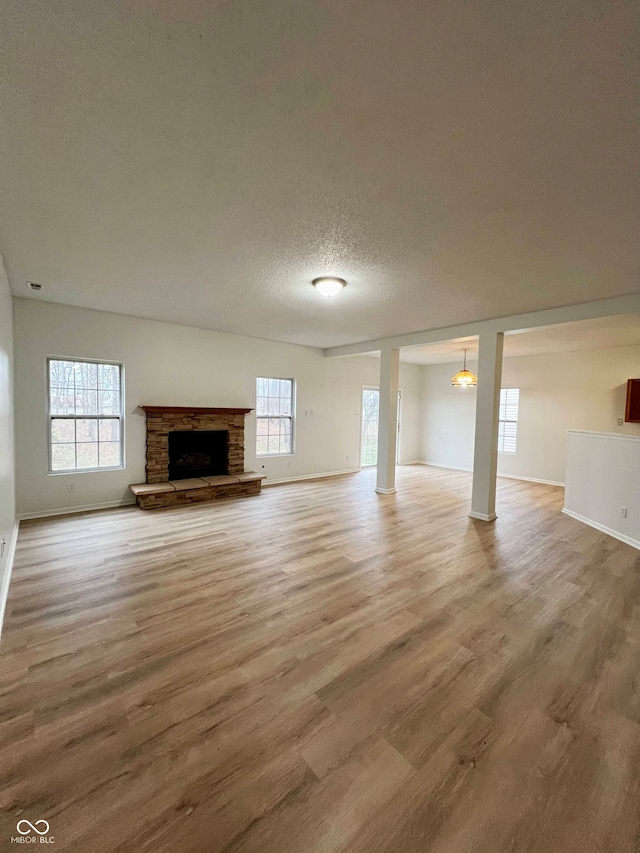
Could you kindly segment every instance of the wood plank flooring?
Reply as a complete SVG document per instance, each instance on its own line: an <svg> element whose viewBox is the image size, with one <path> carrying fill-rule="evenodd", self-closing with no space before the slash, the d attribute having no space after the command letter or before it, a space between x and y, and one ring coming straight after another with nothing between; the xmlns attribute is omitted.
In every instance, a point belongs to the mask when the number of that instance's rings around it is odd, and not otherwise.
<svg viewBox="0 0 640 853"><path fill-rule="evenodd" d="M148 512L133 507L22 524L0 653L0 850L11 849L17 820L48 820L57 851L102 851L312 853L507 853L629 853L640 850L640 553L561 514L562 489L510 480L499 480L499 519L492 525L468 519L470 475L416 466L399 469L397 495L376 496L372 473L271 488L256 498Z"/></svg>

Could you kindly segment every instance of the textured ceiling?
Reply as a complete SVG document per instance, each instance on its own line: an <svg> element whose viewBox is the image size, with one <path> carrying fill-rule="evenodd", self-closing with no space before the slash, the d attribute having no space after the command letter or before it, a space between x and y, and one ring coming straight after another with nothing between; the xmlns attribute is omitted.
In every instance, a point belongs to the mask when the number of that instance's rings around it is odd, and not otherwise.
<svg viewBox="0 0 640 853"><path fill-rule="evenodd" d="M506 334L504 341L504 357L530 356L547 353L566 352L594 349L605 349L624 346L640 346L640 314L607 317L592 320L560 324L518 333ZM400 361L422 365L462 362L464 348L468 350L467 358L471 360L477 360L478 344L477 336L416 347L404 348L400 351Z"/></svg>
<svg viewBox="0 0 640 853"><path fill-rule="evenodd" d="M504 0L369 0L180 0L3 0L0 21L3 57L0 96L0 243L15 294L27 297L26 279L44 282L47 290L37 298L318 346L329 346L629 293L638 289L638 40L640 7L636 0L540 0L518 4ZM308 284L314 276L346 276L350 286L328 302Z"/></svg>

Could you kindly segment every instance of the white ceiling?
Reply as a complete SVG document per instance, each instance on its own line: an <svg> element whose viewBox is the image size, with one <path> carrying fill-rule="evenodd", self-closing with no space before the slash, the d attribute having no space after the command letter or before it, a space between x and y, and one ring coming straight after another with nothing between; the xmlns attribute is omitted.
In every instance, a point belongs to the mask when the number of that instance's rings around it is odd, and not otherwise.
<svg viewBox="0 0 640 853"><path fill-rule="evenodd" d="M0 96L0 243L15 294L316 346L329 346L631 293L639 287L638 52L640 5L634 0L542 0L514 3L492 0L371 0L365 4L344 0L55 0L3 0L0 21L3 54ZM348 278L349 286L329 303L308 284L313 277L332 273ZM47 290L35 297L26 291L26 279L44 282Z"/></svg>
<svg viewBox="0 0 640 853"><path fill-rule="evenodd" d="M640 315L634 314L561 324L504 335L504 357L532 356L546 353L567 352L594 349L605 349L624 346L640 346ZM400 361L422 365L462 362L464 348L468 350L467 357L469 361L477 360L478 344L477 336L416 347L404 348L400 351ZM378 357L380 353L367 353Z"/></svg>

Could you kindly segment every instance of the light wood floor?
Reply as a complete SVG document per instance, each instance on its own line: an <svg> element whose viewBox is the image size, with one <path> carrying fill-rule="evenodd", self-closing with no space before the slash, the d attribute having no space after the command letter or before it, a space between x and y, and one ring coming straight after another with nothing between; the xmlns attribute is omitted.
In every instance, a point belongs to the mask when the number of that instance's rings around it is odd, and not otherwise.
<svg viewBox="0 0 640 853"><path fill-rule="evenodd" d="M373 473L266 489L260 497L153 512L122 509L22 524L0 653L0 845L8 850L18 819L48 820L57 851L198 851L453 853L619 853L640 850L640 553L561 514L562 489L508 480L499 480L499 517L495 525L468 520L469 474L412 466L399 471L399 494L382 497L373 493Z"/></svg>

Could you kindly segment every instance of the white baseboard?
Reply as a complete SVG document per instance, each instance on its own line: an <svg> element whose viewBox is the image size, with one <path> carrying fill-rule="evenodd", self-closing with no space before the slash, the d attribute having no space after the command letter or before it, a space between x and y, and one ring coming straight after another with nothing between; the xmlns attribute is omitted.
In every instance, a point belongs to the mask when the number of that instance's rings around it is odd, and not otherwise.
<svg viewBox="0 0 640 853"><path fill-rule="evenodd" d="M618 540L635 548L640 550L640 541L632 538L626 535L570 510L565 507L562 509L562 513Z"/></svg>
<svg viewBox="0 0 640 853"><path fill-rule="evenodd" d="M18 520L24 520L35 519L70 514L87 512L118 507L135 506L135 499L131 500L112 501L93 504L37 511L18 514Z"/></svg>
<svg viewBox="0 0 640 853"><path fill-rule="evenodd" d="M383 495L388 495L393 494L397 492L396 488L386 489L377 487L373 490L377 493Z"/></svg>
<svg viewBox="0 0 640 853"><path fill-rule="evenodd" d="M93 504L37 511L18 514L18 520L26 520L93 511L119 507L136 506L135 499L131 500L112 501ZM358 473L360 468L304 475L281 479L262 481L262 487L272 486L300 481L319 479L350 474Z"/></svg>
<svg viewBox="0 0 640 853"><path fill-rule="evenodd" d="M498 476L504 478L549 485L564 488L566 484L563 482L551 481L549 480L522 476L518 475L508 474L499 473Z"/></svg>
<svg viewBox="0 0 640 853"><path fill-rule="evenodd" d="M0 584L0 635L2 630L6 605L16 548L18 536L19 524L19 520L15 520L10 542L8 548L4 572Z"/></svg>
<svg viewBox="0 0 640 853"><path fill-rule="evenodd" d="M498 473L498 477L550 485L564 488L565 484L562 482L553 481L539 478L527 477L518 475L502 473ZM424 461L419 461L411 464L416 464L423 465L456 471L473 472L472 468L447 465L440 463Z"/></svg>
<svg viewBox="0 0 640 853"><path fill-rule="evenodd" d="M496 513L486 514L473 511L470 511L468 515L471 518L488 522L495 520L497 517Z"/></svg>
<svg viewBox="0 0 640 853"><path fill-rule="evenodd" d="M430 467L434 467L448 470L461 471L465 472L472 473L473 469L468 467L453 466L451 465L421 460L413 464L417 464Z"/></svg>
<svg viewBox="0 0 640 853"><path fill-rule="evenodd" d="M287 478L272 480L267 479L262 481L262 487L273 486L283 484L292 483L300 481L320 479L351 474L359 473L360 469L357 468L338 471L300 475Z"/></svg>

